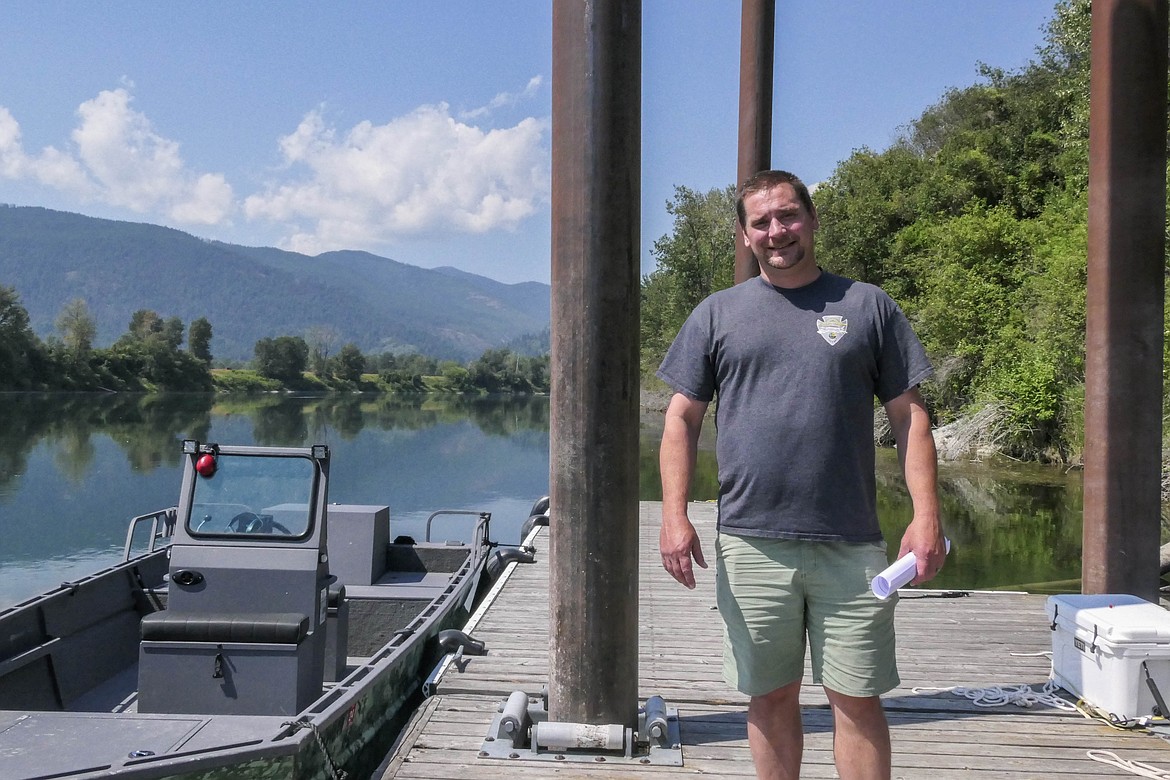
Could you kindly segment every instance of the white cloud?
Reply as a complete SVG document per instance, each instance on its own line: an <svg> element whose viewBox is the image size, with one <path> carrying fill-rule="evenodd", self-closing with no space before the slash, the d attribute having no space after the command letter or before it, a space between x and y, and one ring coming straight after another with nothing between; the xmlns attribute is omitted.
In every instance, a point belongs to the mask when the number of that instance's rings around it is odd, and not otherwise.
<svg viewBox="0 0 1170 780"><path fill-rule="evenodd" d="M232 202L231 188L221 174L196 175L186 170L179 153L179 144L157 134L146 116L130 108L130 93L125 89L101 92L97 97L81 105L78 111L83 123L72 133L80 157L90 175L98 182L104 202L142 212L162 211L176 221L215 224L227 218Z"/></svg>
<svg viewBox="0 0 1170 780"><path fill-rule="evenodd" d="M37 183L85 203L99 203L129 210L176 225L225 225L241 204L248 219L283 235L279 245L312 254L342 248L382 250L402 238L433 234L446 237L513 229L548 203L549 185L548 119L528 117L510 126L493 128L454 117L447 104L425 105L381 125L365 120L347 130L329 127L321 108L309 112L293 131L277 140L283 164L266 186L240 202L223 173L194 171L183 161L179 142L161 135L146 115L134 109L131 85L125 84L82 103L77 110L78 122L65 145L30 153L24 148L18 121L5 106L0 106L0 178ZM499 94L479 113L516 103L541 88L542 79L535 76L521 92Z"/></svg>
<svg viewBox="0 0 1170 780"><path fill-rule="evenodd" d="M221 223L233 208L233 190L222 174L203 174L192 183L184 200L174 202L170 209L171 216L180 223L213 225Z"/></svg>
<svg viewBox="0 0 1170 780"><path fill-rule="evenodd" d="M31 179L47 186L82 197L90 197L93 193L94 187L77 161L68 155L52 147L47 147L38 155L30 155L24 152L19 124L7 109L0 105L0 177L17 180Z"/></svg>
<svg viewBox="0 0 1170 780"><path fill-rule="evenodd" d="M519 93L502 92L496 95L487 105L459 113L459 117L464 120L478 118L488 115L497 109L514 106L523 100L534 96L543 82L542 76L538 75L531 78L524 89Z"/></svg>
<svg viewBox="0 0 1170 780"><path fill-rule="evenodd" d="M549 157L543 143L548 123L530 117L509 128L486 130L453 119L446 104L422 107L380 126L364 120L342 136L326 125L319 109L309 113L292 133L278 140L288 169L301 165L309 171L306 181L291 183L278 182L245 200L244 210L249 219L274 221L288 226L284 247L308 253L341 248L375 248L404 235L478 233L516 226L548 199Z"/></svg>
<svg viewBox="0 0 1170 780"><path fill-rule="evenodd" d="M196 174L186 169L179 152L179 143L158 135L145 115L130 108L131 95L125 88L104 91L78 108L80 125L71 132L75 155L48 146L38 155L29 155L22 148L19 125L8 110L0 106L0 176L12 179L31 179L56 190L82 198L147 214L162 214L179 223L221 224L232 211L234 197L230 186L221 174Z"/></svg>

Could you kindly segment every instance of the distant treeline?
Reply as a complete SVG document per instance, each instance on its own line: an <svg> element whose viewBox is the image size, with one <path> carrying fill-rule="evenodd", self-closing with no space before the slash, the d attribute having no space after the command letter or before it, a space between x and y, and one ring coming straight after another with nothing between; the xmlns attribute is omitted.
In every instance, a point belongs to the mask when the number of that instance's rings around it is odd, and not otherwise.
<svg viewBox="0 0 1170 780"><path fill-rule="evenodd" d="M213 368L211 323L201 316L187 326L177 317L165 318L153 310L141 309L132 315L126 332L107 348L93 347L97 327L84 300L77 299L65 305L55 321L56 335L43 341L30 328L29 317L15 288L0 286L0 390L137 391L181 391L185 392L320 389L370 390L403 393L441 392L458 393L541 393L549 391L549 356L523 356L506 348L489 349L466 365L415 354L397 355L390 353L365 355L352 342L336 347L336 333L327 327L314 328L305 336L282 336L257 340L251 365Z"/></svg>

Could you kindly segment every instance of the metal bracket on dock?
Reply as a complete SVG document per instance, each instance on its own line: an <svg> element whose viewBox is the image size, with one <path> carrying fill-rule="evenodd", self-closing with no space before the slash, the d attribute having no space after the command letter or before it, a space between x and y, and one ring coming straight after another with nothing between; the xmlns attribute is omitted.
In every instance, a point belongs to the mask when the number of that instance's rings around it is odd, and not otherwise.
<svg viewBox="0 0 1170 780"><path fill-rule="evenodd" d="M639 765L682 766L683 762L677 709L668 707L661 696L651 696L639 710L637 731L619 724L605 725L555 722L548 720L546 695L532 696L523 691L514 691L498 708L499 712L492 720L478 756L485 759L529 760L563 762L617 763Z"/></svg>

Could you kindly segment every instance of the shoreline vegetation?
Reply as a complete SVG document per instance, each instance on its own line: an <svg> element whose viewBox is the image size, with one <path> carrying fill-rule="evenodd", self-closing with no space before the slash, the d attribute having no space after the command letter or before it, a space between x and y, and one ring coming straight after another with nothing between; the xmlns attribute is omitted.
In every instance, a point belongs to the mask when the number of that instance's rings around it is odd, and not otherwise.
<svg viewBox="0 0 1170 780"><path fill-rule="evenodd" d="M444 375L413 375L406 386L375 373L363 373L356 379L340 379L332 376L320 377L308 371L293 380L267 377L252 369L210 369L212 386L189 389L152 387L148 382L118 389L100 387L80 388L39 388L4 392L50 393L59 392L121 393L148 395L162 393L205 392L226 396L301 394L375 394L407 398L427 395L472 397L490 395L549 396L549 387L500 388L497 383L493 390L457 385ZM940 461L969 461L1008 456L997 441L994 422L1002 418L1002 411L993 407L933 429ZM639 398L640 415L643 420L655 425L667 409L673 391L655 377L643 377ZM874 442L877 446L894 447L885 416L879 407L875 412ZM711 404L707 416L714 418L715 404Z"/></svg>
<svg viewBox="0 0 1170 780"><path fill-rule="evenodd" d="M69 302L56 318L56 334L43 341L31 328L29 315L14 287L0 285L0 391L95 392L200 392L359 391L407 394L442 393L482 394L547 392L549 388L549 359L546 333L532 336L535 346L526 354L504 347L488 349L467 363L438 359L417 353L365 355L353 342L337 347L337 335L322 327L302 336L263 337L255 343L252 360L212 361L212 324L201 316L186 326L179 317L166 318L151 309L135 310L125 332L110 347L95 347L96 325L83 298Z"/></svg>
<svg viewBox="0 0 1170 780"><path fill-rule="evenodd" d="M1089 49L1091 22L1090 0L1058 0L1035 59L1014 72L982 64L978 83L949 90L917 118L908 122L886 150L857 149L823 181L808 182L819 218L816 257L823 270L882 288L903 308L936 370L921 389L932 417L937 447L943 460L992 458L1078 468L1083 464L1084 439L1088 190ZM665 208L674 218L673 231L653 244L654 270L642 279L641 374L652 375L685 319L704 297L734 284L735 190L731 187L700 191L679 186ZM1163 373L1163 418L1170 414L1170 370ZM1170 451L1169 427L1163 446L1163 474ZM1163 343L1163 363L1170 366L1170 337ZM1170 296L1163 327L1170 334ZM875 438L885 441L880 424Z"/></svg>

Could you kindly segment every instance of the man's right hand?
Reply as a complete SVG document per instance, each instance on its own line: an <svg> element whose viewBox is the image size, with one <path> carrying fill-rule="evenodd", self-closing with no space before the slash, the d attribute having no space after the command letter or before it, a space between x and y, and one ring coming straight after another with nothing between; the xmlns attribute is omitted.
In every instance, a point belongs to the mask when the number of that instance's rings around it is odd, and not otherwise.
<svg viewBox="0 0 1170 780"><path fill-rule="evenodd" d="M659 455L662 484L663 508L660 547L664 567L675 580L692 589L696 586L691 559L704 569L706 565L698 536L687 514L686 505L696 461L698 438L708 404L677 391L672 397L665 415L662 443Z"/></svg>
<svg viewBox="0 0 1170 780"><path fill-rule="evenodd" d="M694 589L696 585L691 558L700 568L707 568L699 538L693 525L685 515L679 518L669 519L664 515L660 533L660 549L664 567L674 579L690 589Z"/></svg>

